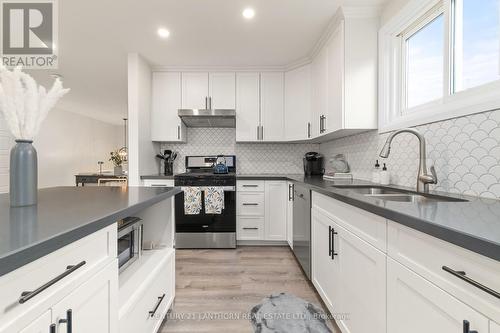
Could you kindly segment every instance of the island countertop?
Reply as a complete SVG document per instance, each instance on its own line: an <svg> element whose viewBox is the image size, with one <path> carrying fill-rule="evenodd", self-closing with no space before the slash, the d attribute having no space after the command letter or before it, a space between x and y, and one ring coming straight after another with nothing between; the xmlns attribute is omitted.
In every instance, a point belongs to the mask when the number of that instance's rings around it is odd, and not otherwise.
<svg viewBox="0 0 500 333"><path fill-rule="evenodd" d="M9 194L0 194L0 276L1 276L88 235L170 197L180 192L178 188L116 187L56 187L38 190L38 204L34 206L14 208L9 205Z"/></svg>

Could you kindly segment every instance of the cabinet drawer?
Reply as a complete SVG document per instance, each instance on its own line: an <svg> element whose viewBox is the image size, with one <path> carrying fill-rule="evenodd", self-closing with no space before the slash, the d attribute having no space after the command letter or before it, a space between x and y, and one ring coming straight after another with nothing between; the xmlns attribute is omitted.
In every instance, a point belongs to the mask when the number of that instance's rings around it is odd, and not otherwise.
<svg viewBox="0 0 500 333"><path fill-rule="evenodd" d="M264 240L264 217L242 216L237 216L237 240Z"/></svg>
<svg viewBox="0 0 500 333"><path fill-rule="evenodd" d="M264 192L265 187L265 183L264 181L256 180L244 180L242 181L238 180L237 183L237 191L240 192Z"/></svg>
<svg viewBox="0 0 500 333"><path fill-rule="evenodd" d="M119 324L120 328L119 333L152 333L157 331L173 301L174 297L174 275L175 269L174 265L175 259L175 252L172 252L156 271L150 276L149 281L145 281L141 296L128 310L120 319ZM143 279L148 280L147 275Z"/></svg>
<svg viewBox="0 0 500 333"><path fill-rule="evenodd" d="M488 319L465 304L407 268L389 258L387 262L387 288L388 292L387 301L387 333L416 333L427 332L446 333L469 332L475 331L480 333L488 332ZM468 321L470 325L470 331L464 328L464 321Z"/></svg>
<svg viewBox="0 0 500 333"><path fill-rule="evenodd" d="M143 182L143 186L148 187L174 187L174 180L172 179L144 179Z"/></svg>
<svg viewBox="0 0 500 333"><path fill-rule="evenodd" d="M458 277L443 269L443 265L457 272L464 271L467 277L500 293L500 262L490 259L441 240L391 221L389 221L388 234L388 250L389 256L446 291L466 304L497 322L500 322L500 300Z"/></svg>
<svg viewBox="0 0 500 333"><path fill-rule="evenodd" d="M265 206L264 208L265 201L265 197L264 193L244 192L246 193L237 193L237 215L248 216L263 216L265 212Z"/></svg>
<svg viewBox="0 0 500 333"><path fill-rule="evenodd" d="M53 301L55 297L62 297L60 290L65 290L74 285L97 268L103 267L108 261L116 258L116 238L117 228L114 224L108 227L83 238L33 262L17 269L12 272L0 277L0 289L2 297L0 297L0 323L5 324L11 319L36 307L43 307L49 300ZM23 292L31 292L50 282L54 283L21 304L20 297ZM74 266L71 272L57 281L53 281L68 270L66 266ZM3 326L0 325L0 332Z"/></svg>
<svg viewBox="0 0 500 333"><path fill-rule="evenodd" d="M386 252L387 228L387 223L386 219L353 206L313 191L312 194L312 206L321 210L343 227L347 229L362 239L384 252Z"/></svg>

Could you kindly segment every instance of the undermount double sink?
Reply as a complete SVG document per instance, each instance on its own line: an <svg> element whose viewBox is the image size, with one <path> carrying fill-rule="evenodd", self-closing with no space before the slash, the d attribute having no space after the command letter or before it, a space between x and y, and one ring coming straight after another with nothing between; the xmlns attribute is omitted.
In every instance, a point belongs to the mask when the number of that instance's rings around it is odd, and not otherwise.
<svg viewBox="0 0 500 333"><path fill-rule="evenodd" d="M414 192L405 190L381 186L365 185L367 186L351 185L333 185L332 188L346 189L355 193L363 195L367 197L377 198L385 201L406 202L410 203L415 202L467 202L467 200L451 197L432 194Z"/></svg>

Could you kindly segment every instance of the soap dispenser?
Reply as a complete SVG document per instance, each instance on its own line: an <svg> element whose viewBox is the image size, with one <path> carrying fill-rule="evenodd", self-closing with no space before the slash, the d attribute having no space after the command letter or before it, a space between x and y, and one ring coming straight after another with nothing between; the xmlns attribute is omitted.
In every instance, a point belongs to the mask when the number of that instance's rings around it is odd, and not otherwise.
<svg viewBox="0 0 500 333"><path fill-rule="evenodd" d="M375 183L380 183L380 165L378 160L376 160L376 162L372 172L372 182Z"/></svg>
<svg viewBox="0 0 500 333"><path fill-rule="evenodd" d="M385 162L382 169L382 170L380 173L380 183L383 185L389 185L390 183L390 175L389 170L388 172Z"/></svg>

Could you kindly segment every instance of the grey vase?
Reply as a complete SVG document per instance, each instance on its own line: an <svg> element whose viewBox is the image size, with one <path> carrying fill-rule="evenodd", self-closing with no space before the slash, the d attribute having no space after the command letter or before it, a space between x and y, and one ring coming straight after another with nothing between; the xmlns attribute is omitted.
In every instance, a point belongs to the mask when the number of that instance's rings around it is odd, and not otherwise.
<svg viewBox="0 0 500 333"><path fill-rule="evenodd" d="M10 205L13 207L29 206L37 204L37 183L38 179L37 160L37 153L30 140L16 140L16 145L12 148L10 156Z"/></svg>

